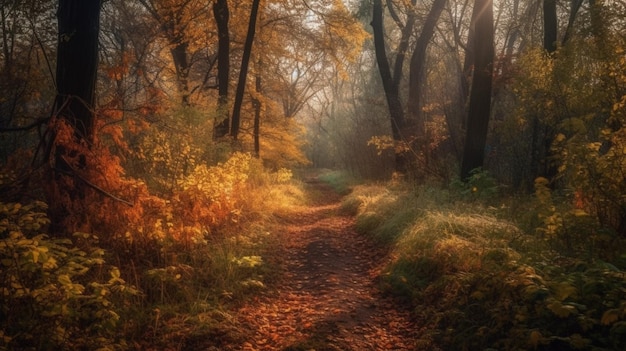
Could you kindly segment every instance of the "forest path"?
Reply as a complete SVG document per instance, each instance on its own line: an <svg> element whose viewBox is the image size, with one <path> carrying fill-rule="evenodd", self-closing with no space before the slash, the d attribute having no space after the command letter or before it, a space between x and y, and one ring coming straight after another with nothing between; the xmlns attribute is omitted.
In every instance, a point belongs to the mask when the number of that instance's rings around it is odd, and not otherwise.
<svg viewBox="0 0 626 351"><path fill-rule="evenodd" d="M231 345L231 350L415 350L418 328L411 322L408 311L396 301L382 295L377 288L376 279L386 259L385 253L355 231L353 217L340 214L339 208L341 199L330 187L314 178L308 178L307 184L317 200L312 205L303 207L287 218L281 219L285 245L280 255L284 271L276 289L240 307L236 313L241 334L246 336L240 345Z"/></svg>

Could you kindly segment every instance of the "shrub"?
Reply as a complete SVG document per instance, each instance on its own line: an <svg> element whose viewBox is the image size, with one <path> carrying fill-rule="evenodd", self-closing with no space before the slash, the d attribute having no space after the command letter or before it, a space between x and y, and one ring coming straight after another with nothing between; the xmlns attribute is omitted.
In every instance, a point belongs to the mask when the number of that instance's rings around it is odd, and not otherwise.
<svg viewBox="0 0 626 351"><path fill-rule="evenodd" d="M563 211L542 179L537 182L537 192L534 202L529 198L525 203L542 215L539 225L541 235L523 232L516 224L499 217L504 211L486 207L471 198L464 202L443 204L439 201L430 201L429 191L420 190L417 202L410 191L382 186L360 186L347 198L348 208L357 208L357 222L366 233L374 237L384 228L396 227L396 232L386 244L392 248L391 260L384 271L381 281L386 291L404 299L412 305L416 317L425 327L424 333L442 349L459 350L483 350L487 349L510 350L621 350L626 348L626 280L623 270L590 254L582 260L576 252L558 251L549 248L566 237L582 246L582 238L571 235L574 226L586 220L573 221L569 211ZM402 226L397 226L399 212L405 212L407 219ZM593 223L586 223L586 228L593 228Z"/></svg>
<svg viewBox="0 0 626 351"><path fill-rule="evenodd" d="M26 205L15 203L0 203L0 302L0 346L11 349L38 349L125 348L124 340L119 338L120 333L122 304L136 294L136 290L125 283L116 267L105 267L103 250L96 247L78 248L71 239L50 238L41 232L49 222L44 212L46 208L44 203L36 202ZM75 242L95 240L90 234L76 233ZM102 273L108 270L108 276Z"/></svg>

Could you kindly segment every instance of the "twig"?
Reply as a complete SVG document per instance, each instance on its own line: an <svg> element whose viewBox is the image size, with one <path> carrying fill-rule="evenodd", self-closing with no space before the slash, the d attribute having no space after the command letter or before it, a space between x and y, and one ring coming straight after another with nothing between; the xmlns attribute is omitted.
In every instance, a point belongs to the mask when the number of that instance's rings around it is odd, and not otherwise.
<svg viewBox="0 0 626 351"><path fill-rule="evenodd" d="M25 131L32 129L41 125L48 122L50 119L50 117L41 117L43 118L39 118L34 122L30 124L25 126L15 127L8 127L4 128L4 127L0 128L0 133L10 132Z"/></svg>
<svg viewBox="0 0 626 351"><path fill-rule="evenodd" d="M54 167L55 171L72 176L76 176L80 180L90 187L97 191L103 195L117 201L132 207L134 206L134 204L126 200L120 198L110 193L93 183L86 179L77 172L63 156L61 158L66 164L70 168L71 172L59 169L60 168Z"/></svg>

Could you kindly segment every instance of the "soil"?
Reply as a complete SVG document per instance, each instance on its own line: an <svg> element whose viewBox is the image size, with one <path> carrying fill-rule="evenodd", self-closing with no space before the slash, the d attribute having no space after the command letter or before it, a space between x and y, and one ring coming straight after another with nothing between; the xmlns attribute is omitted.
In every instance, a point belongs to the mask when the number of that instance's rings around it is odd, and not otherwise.
<svg viewBox="0 0 626 351"><path fill-rule="evenodd" d="M416 350L419 329L411 320L409 311L400 302L382 294L378 287L380 272L387 259L386 252L355 231L355 219L339 211L341 197L329 187L313 177L307 181L311 191L319 196L317 202L281 220L284 237L284 248L280 252L283 273L276 288L238 308L235 313L240 335L244 336L239 344L230 345L230 350Z"/></svg>

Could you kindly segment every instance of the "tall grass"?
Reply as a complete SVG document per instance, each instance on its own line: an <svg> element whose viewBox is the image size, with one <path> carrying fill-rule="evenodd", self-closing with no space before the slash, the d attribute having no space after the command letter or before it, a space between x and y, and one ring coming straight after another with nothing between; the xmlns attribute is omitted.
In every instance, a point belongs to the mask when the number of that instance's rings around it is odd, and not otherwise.
<svg viewBox="0 0 626 351"><path fill-rule="evenodd" d="M589 260L583 260L562 250L556 250L555 241L532 228L533 217L538 216L535 198L528 197L515 204L516 211L512 211L512 199L494 193L476 195L481 191L456 186L439 188L432 186L417 188L395 184L360 185L343 201L344 210L356 214L358 230L390 249L392 259L382 275L381 283L384 290L404 300L413 307L414 314L426 327L423 342L433 349L476 350L491 349L506 350L551 349L568 350L621 350L626 348L626 274L614 265L601 261L598 256ZM531 220L528 224L515 221L520 218Z"/></svg>

